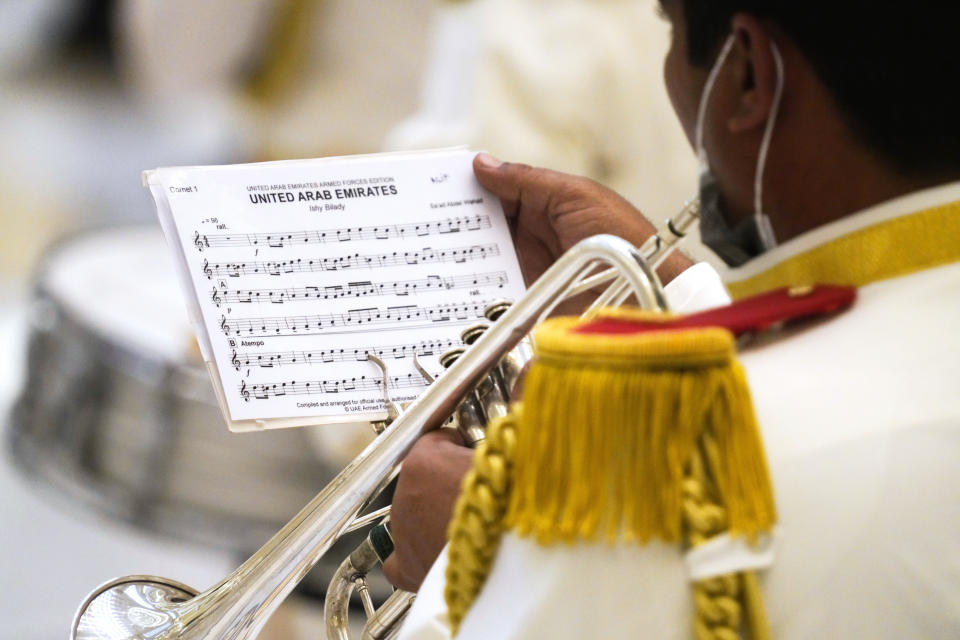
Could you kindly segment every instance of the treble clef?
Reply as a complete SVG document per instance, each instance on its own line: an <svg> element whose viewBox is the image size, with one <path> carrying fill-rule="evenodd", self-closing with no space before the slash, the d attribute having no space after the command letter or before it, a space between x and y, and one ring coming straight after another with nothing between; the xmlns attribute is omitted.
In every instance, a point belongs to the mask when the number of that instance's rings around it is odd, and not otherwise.
<svg viewBox="0 0 960 640"><path fill-rule="evenodd" d="M244 401L249 402L250 392L247 390L245 381L243 381L240 390L240 394Z"/></svg>
<svg viewBox="0 0 960 640"><path fill-rule="evenodd" d="M205 258L203 266L203 272L208 279L212 279L213 272L209 265L209 261Z"/></svg>
<svg viewBox="0 0 960 640"><path fill-rule="evenodd" d="M212 300L217 307L220 307L221 301L219 290L215 286L212 293ZM223 328L223 324L221 324L221 328Z"/></svg>
<svg viewBox="0 0 960 640"><path fill-rule="evenodd" d="M204 248L204 243L205 237L202 240L198 231L196 231L193 241L198 250L202 252Z"/></svg>
<svg viewBox="0 0 960 640"><path fill-rule="evenodd" d="M236 349L232 350L232 355L231 362L238 372L240 369L241 363L238 357Z"/></svg>
<svg viewBox="0 0 960 640"><path fill-rule="evenodd" d="M225 335L230 335L230 327L229 327L226 319L223 315L221 320L220 327L222 331L223 331Z"/></svg>

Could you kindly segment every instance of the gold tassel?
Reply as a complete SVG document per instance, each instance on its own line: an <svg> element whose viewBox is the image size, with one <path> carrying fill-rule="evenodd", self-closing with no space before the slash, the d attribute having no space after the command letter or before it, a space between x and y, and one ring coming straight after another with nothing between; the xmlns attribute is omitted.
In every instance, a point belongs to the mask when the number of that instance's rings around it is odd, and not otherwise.
<svg viewBox="0 0 960 640"><path fill-rule="evenodd" d="M770 530L776 517L766 461L743 371L735 359L733 337L722 329L668 330L625 336L575 334L570 320L546 322L536 333L538 360L525 381L524 410L517 423L516 461L506 525L522 536L533 535L539 543L628 540L643 544L654 538L676 543L682 539L682 483L697 443L707 434L716 444L716 482L728 514L730 533L749 537Z"/></svg>
<svg viewBox="0 0 960 640"><path fill-rule="evenodd" d="M523 406L516 405L509 416L490 425L487 440L476 452L474 467L465 479L451 524L445 597L454 635L484 585L505 530L533 537L542 545L591 541L644 543L656 538L693 547L722 531L751 538L772 529L776 516L768 468L744 373L736 359L732 334L722 329L663 330L627 335L577 334L578 320L554 318L536 330L537 360L525 380ZM745 572L695 583L695 636L714 640L735 634L743 619L739 600L745 600L748 630L754 639L770 637L754 575ZM602 315L662 323L665 316L619 309Z"/></svg>

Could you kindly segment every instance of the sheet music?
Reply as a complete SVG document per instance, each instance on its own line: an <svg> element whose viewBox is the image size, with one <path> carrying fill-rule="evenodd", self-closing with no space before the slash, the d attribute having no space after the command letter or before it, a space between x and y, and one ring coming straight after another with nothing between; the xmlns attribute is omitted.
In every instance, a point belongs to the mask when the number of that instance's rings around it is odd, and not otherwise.
<svg viewBox="0 0 960 640"><path fill-rule="evenodd" d="M166 199L186 273L219 377L231 421L310 417L326 421L372 420L385 418L381 370L365 359L371 353L386 361L394 401L413 400L426 385L413 363L414 353L432 374L439 375L438 355L460 343L461 330L483 320L483 309L493 301L517 299L525 288L499 201L481 188L471 173L472 151L458 150L323 160L158 170L151 180Z"/></svg>

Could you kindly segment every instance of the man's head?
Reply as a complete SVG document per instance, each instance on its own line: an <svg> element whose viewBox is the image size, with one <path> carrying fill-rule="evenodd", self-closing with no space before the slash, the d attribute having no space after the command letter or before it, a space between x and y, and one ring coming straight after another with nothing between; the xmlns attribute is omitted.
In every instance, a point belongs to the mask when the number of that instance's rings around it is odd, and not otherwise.
<svg viewBox="0 0 960 640"><path fill-rule="evenodd" d="M918 0L907 5L889 0L660 0L674 27L673 42L664 67L668 90L687 135L692 139L697 107L707 74L727 37L733 34L736 43L711 96L705 124L705 146L724 192L725 206L735 220L752 212L753 168L763 129L770 114L776 78L771 42L783 50L787 69L783 110L777 121L768 176L773 202L764 202L770 212L786 203L777 202L775 193L782 183L810 178L810 188L833 187L826 176L815 175L825 167L840 173L863 173L865 182L901 180L900 190L960 177L960 93L951 86L960 68L960 50L952 33L960 21L960 4L933 0ZM779 237L791 237L811 226L801 220L773 220ZM865 192L859 199L850 193L850 207L871 202ZM898 194L892 185L889 194L879 189L873 199ZM813 164L819 150L821 166Z"/></svg>

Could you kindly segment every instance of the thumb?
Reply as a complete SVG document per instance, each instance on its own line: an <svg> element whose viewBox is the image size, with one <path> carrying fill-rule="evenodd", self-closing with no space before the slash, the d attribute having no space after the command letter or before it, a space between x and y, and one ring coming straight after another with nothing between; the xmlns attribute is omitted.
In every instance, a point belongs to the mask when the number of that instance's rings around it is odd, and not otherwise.
<svg viewBox="0 0 960 640"><path fill-rule="evenodd" d="M535 168L525 164L503 162L486 153L479 153L474 159L473 164L474 172L479 183L485 188L501 199L504 211L508 218L517 217L522 207L545 212L555 189L561 186L563 177L572 178L550 170Z"/></svg>

